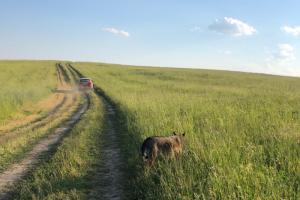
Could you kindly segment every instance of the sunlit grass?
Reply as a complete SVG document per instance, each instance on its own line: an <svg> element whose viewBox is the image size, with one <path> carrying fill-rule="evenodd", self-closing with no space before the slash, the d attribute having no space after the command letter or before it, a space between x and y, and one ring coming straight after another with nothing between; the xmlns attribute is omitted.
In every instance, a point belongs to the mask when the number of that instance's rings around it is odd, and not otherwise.
<svg viewBox="0 0 300 200"><path fill-rule="evenodd" d="M82 95L78 93L74 93L66 96L64 103L52 114L45 118L25 124L22 126L18 126L11 130L4 132L0 132L0 172L1 172L7 169L13 164L23 159L27 152L31 150L40 140L44 139L53 133L54 129L70 118L83 104L83 99ZM55 70L55 62L51 67ZM66 74L62 77L63 81L64 81ZM28 95L25 91L22 95ZM63 67L67 70L66 66ZM37 76L36 74L31 77ZM39 93L35 94L39 96ZM53 101L57 101L54 98ZM48 88L43 88L46 90ZM41 89L36 89L39 91ZM27 114L31 114L30 112ZM66 85L65 81L64 84ZM17 73L17 71L14 72Z"/></svg>
<svg viewBox="0 0 300 200"><path fill-rule="evenodd" d="M25 106L29 106L48 96L50 94L55 91L56 83L56 76L55 61L0 61L0 83L1 87L0 92L0 125L1 125L10 119L14 119L15 114L19 111L19 109Z"/></svg>
<svg viewBox="0 0 300 200"><path fill-rule="evenodd" d="M72 63L71 65L86 77L91 77L95 84L95 88L109 99L115 106L119 115L120 125L118 133L124 155L127 159L127 170L132 176L134 198L159 199L233 199L242 198L249 199L258 198L265 199L300 198L298 185L300 180L299 115L300 109L299 94L300 82L298 78L274 76L258 74L205 70L153 68L92 63ZM143 173L142 169L143 165L140 155L140 146L145 138L154 135L170 135L174 131L180 132L187 131L186 144L183 155L180 159L170 163L164 160L157 161L148 173Z"/></svg>
<svg viewBox="0 0 300 200"><path fill-rule="evenodd" d="M37 142L47 137L52 134L56 127L60 125L72 116L83 104L83 97L77 93L76 97L76 101L72 101L71 96L66 100L66 104L61 107L55 114L48 119L42 122L37 125L35 124L31 124L23 128L21 128L12 132L5 133L0 136L0 171L1 172L9 168L13 164L23 159L27 152L32 149Z"/></svg>
<svg viewBox="0 0 300 200"><path fill-rule="evenodd" d="M82 117L78 123L74 126L66 138L64 138L54 155L35 169L32 173L31 178L25 181L19 186L18 195L18 199L87 199L91 190L96 186L103 185L105 180L104 179L95 179L95 174L104 170L103 165L105 161L102 151L104 145L103 143L105 139L105 105L94 93L88 93L91 103L90 107Z"/></svg>

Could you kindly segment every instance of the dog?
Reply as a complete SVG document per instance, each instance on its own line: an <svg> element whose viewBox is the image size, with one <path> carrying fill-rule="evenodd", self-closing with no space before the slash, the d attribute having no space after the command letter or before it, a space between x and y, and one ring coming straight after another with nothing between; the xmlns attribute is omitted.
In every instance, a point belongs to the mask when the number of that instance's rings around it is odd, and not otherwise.
<svg viewBox="0 0 300 200"><path fill-rule="evenodd" d="M148 137L143 143L141 149L142 155L145 165L144 167L145 171L152 166L157 156L157 155L172 156L174 156L175 153L178 157L182 152L185 140L185 132L179 136L174 130L173 134L175 135L167 137L157 136Z"/></svg>

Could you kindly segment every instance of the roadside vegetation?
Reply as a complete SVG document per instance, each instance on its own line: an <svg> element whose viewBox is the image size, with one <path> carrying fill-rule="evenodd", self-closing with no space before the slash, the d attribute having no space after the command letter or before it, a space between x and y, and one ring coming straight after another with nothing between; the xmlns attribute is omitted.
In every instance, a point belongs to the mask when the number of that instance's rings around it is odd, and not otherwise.
<svg viewBox="0 0 300 200"><path fill-rule="evenodd" d="M55 91L56 85L57 76L54 61L0 61L0 83L1 87L0 94L0 126L13 120L18 119L16 115L20 110L20 109L25 107L29 107L34 104L46 97ZM23 114L27 115L30 113L25 113Z"/></svg>
<svg viewBox="0 0 300 200"><path fill-rule="evenodd" d="M61 92L65 89L69 89L70 85L66 84L67 74L63 75L60 68L56 73L62 75L56 86L60 92L55 93L53 97L50 94L50 98L47 97L40 102L44 102L39 106L33 105L29 106L39 108L44 106L47 107L46 103L55 105L55 109L49 113L50 110L42 110L43 114L33 120L30 118L24 123L20 125L16 122L11 122L9 128L5 129L6 125L1 126L5 131L0 131L0 173L9 168L13 164L18 162L23 159L27 152L31 150L35 144L49 136L54 130L54 129L67 120L83 105L83 96L75 92L69 94L65 92ZM21 93L20 96L15 97L12 101L17 101L23 95L30 95L27 93ZM51 66L46 65L45 69L50 68L56 70L54 61ZM32 77L38 77L38 74L33 73L39 73L39 69L36 72L32 71ZM23 88L21 86L20 80L14 80L16 85L20 84L19 88ZM29 118L32 115L36 117L35 113L28 113ZM40 86L38 82L34 82L35 84ZM52 100L54 102L45 101L48 100ZM19 110L24 110L21 106ZM37 91L41 91L38 87ZM29 82L31 79L27 79ZM14 67L11 68L16 70ZM26 91L25 87L24 91Z"/></svg>
<svg viewBox="0 0 300 200"><path fill-rule="evenodd" d="M106 126L107 118L107 113L105 105L101 99L94 93L88 91L89 104L89 108L73 128L64 135L62 141L51 148L51 151L40 156L35 167L28 172L24 180L16 185L6 188L5 191L0 191L0 196L5 192L9 192L13 195L6 198L29 199L85 199L90 198L101 199L106 191L102 189L112 181L104 177L107 170L105 166L106 159L103 150L108 144L106 135L112 131ZM55 91L57 105L53 111L37 119L21 125L17 125L7 128L5 132L0 132L0 173L10 168L15 163L20 162L37 143L53 134L54 130L65 122L78 110L83 106L83 95L77 91L73 75L78 82L79 78L74 70L66 62L53 63L52 68L56 69L57 78L56 93ZM38 103L47 106L41 102L47 103L48 102L44 100ZM62 95L65 98L57 98Z"/></svg>
<svg viewBox="0 0 300 200"><path fill-rule="evenodd" d="M96 173L104 173L104 165L105 159L102 152L104 145L106 129L105 122L106 113L104 104L93 92L87 92L91 103L89 108L78 123L71 130L58 147L54 155L50 157L47 161L42 163L35 169L30 178L19 185L18 194L17 199L86 199L90 197L94 195L90 193L92 188L96 186L103 187L107 180L94 178ZM97 199L101 199L101 191L94 197Z"/></svg>
<svg viewBox="0 0 300 200"><path fill-rule="evenodd" d="M286 77L246 73L208 70L155 68L93 63L71 63L72 67L85 76L93 80L96 90L107 98L115 106L119 121L118 136L124 157L127 161L126 170L131 179L131 187L127 187L132 193L131 199L281 199L300 198L300 190L299 186L300 176L299 160L300 150L300 100L300 82L299 78ZM179 133L186 132L186 143L183 154L180 159L170 161L159 158L148 172L144 173L140 152L141 143L148 137L154 135L167 136L172 135L173 130Z"/></svg>

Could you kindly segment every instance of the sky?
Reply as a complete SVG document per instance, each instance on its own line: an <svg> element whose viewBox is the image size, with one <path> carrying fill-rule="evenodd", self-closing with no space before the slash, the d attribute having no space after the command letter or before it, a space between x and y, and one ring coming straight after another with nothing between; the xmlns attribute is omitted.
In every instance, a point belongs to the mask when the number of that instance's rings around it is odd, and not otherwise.
<svg viewBox="0 0 300 200"><path fill-rule="evenodd" d="M262 73L289 76L300 76L300 1L248 0L216 0L212 1L202 0L166 0L162 1L156 0L107 0L103 1L98 0L0 0L0 59L55 60L82 61L148 66L211 69Z"/></svg>

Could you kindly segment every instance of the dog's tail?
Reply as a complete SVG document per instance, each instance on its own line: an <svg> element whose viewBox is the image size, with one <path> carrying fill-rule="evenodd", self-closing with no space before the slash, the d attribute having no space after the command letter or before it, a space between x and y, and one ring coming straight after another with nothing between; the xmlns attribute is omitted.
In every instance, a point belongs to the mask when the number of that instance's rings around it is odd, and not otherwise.
<svg viewBox="0 0 300 200"><path fill-rule="evenodd" d="M149 159L148 152L146 145L147 147L147 141L151 138L147 138L143 143L141 149L142 158L146 159L147 161L148 157Z"/></svg>
<svg viewBox="0 0 300 200"><path fill-rule="evenodd" d="M144 151L142 157L144 157L147 161L148 157L146 152L145 152Z"/></svg>
<svg viewBox="0 0 300 200"><path fill-rule="evenodd" d="M142 155L142 159L143 158L147 160L149 158L147 149L143 146L142 149L142 153L141 151Z"/></svg>

